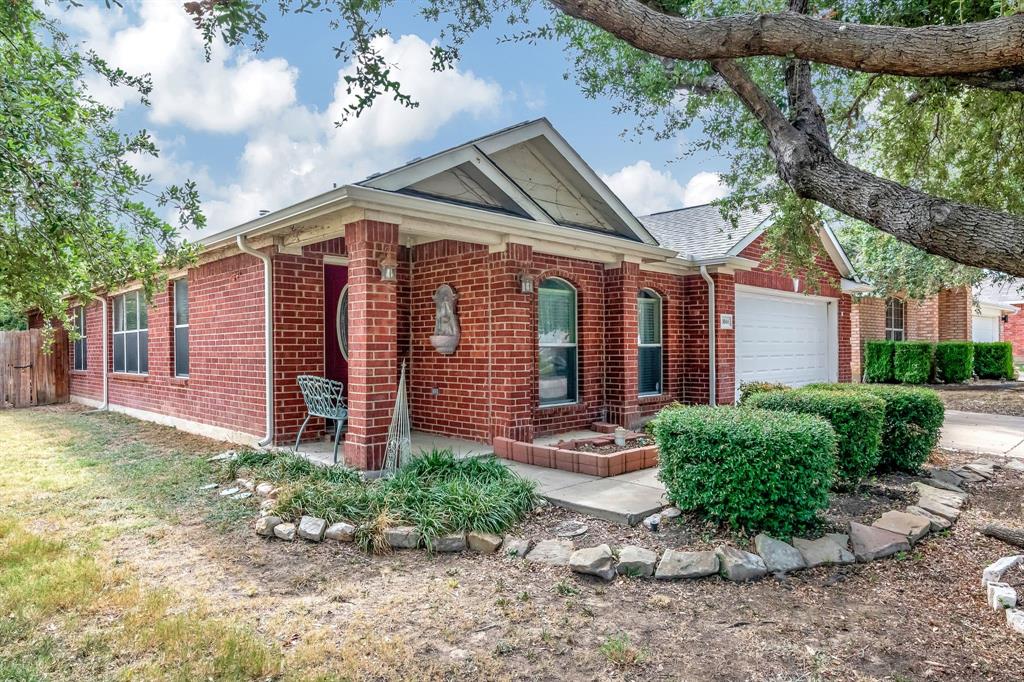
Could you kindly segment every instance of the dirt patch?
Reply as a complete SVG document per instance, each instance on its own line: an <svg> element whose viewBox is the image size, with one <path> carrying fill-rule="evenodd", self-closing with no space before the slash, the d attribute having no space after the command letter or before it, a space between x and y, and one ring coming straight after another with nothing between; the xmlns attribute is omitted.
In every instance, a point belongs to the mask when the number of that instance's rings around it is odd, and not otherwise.
<svg viewBox="0 0 1024 682"><path fill-rule="evenodd" d="M1024 416L1024 382L1006 382L978 381L971 384L945 386L941 385L931 386L937 391L947 409L970 412L976 412L1014 416Z"/></svg>
<svg viewBox="0 0 1024 682"><path fill-rule="evenodd" d="M580 442L570 449L583 452L588 452L600 454L610 454L650 446L655 444L654 440L648 437L636 437L627 439L624 446L619 446L613 443L599 445L594 443Z"/></svg>

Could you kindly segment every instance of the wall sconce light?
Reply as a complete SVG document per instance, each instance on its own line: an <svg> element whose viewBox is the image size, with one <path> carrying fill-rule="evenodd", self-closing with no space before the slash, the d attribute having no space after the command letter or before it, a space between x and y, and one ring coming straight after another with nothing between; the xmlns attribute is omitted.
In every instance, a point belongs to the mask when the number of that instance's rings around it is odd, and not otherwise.
<svg viewBox="0 0 1024 682"><path fill-rule="evenodd" d="M521 294L533 294L535 287L533 278L525 270L520 272L516 275L520 285Z"/></svg>
<svg viewBox="0 0 1024 682"><path fill-rule="evenodd" d="M379 266L382 282L397 282L397 271L398 263L392 251L379 258Z"/></svg>

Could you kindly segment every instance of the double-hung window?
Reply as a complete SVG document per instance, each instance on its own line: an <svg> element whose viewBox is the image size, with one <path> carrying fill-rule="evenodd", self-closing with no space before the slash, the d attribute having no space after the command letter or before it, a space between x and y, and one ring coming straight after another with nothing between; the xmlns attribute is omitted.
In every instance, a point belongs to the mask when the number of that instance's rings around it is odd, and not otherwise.
<svg viewBox="0 0 1024 682"><path fill-rule="evenodd" d="M887 300L885 314L885 339L893 341L903 341L905 338L905 305L903 301L899 299L892 298Z"/></svg>
<svg viewBox="0 0 1024 682"><path fill-rule="evenodd" d="M539 393L539 405L546 406L575 403L577 399L577 291L566 281L556 278L548 278L541 282L538 288Z"/></svg>
<svg viewBox="0 0 1024 682"><path fill-rule="evenodd" d="M119 295L114 298L114 307L113 359L115 372L134 374L148 374L148 317L145 296L141 289Z"/></svg>
<svg viewBox="0 0 1024 682"><path fill-rule="evenodd" d="M86 321L85 310L84 306L76 306L73 311L73 321L76 338L73 344L74 370L79 371L83 371L87 370L87 352Z"/></svg>
<svg viewBox="0 0 1024 682"><path fill-rule="evenodd" d="M638 386L640 396L662 394L663 369L662 326L662 299L654 292L642 289L637 298L638 344Z"/></svg>
<svg viewBox="0 0 1024 682"><path fill-rule="evenodd" d="M174 372L176 377L189 377L189 291L187 278L181 278L173 281L174 321Z"/></svg>

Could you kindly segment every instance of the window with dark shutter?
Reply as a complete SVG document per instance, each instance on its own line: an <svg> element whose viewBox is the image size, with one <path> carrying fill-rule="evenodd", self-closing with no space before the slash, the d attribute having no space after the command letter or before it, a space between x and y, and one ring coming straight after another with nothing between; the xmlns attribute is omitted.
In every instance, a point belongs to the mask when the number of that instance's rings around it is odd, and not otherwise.
<svg viewBox="0 0 1024 682"><path fill-rule="evenodd" d="M539 395L539 401L542 406L576 403L577 399L577 291L566 281L556 278L548 278L541 282L538 288Z"/></svg>
<svg viewBox="0 0 1024 682"><path fill-rule="evenodd" d="M662 298L652 291L642 290L637 298L638 346L638 386L640 396L662 394L663 368L662 327Z"/></svg>
<svg viewBox="0 0 1024 682"><path fill-rule="evenodd" d="M187 278L183 278L174 281L173 293L174 305L174 372L176 377L188 377L190 356L189 341L189 291Z"/></svg>

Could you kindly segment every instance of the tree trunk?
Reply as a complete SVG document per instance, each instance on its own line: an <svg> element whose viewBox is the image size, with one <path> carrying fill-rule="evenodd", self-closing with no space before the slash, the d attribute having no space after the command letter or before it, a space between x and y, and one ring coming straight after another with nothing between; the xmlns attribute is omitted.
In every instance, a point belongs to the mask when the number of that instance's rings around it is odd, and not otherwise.
<svg viewBox="0 0 1024 682"><path fill-rule="evenodd" d="M1007 528L990 524L985 526L981 531L984 535L995 538L1011 545L1024 548L1024 531L1017 531Z"/></svg>

